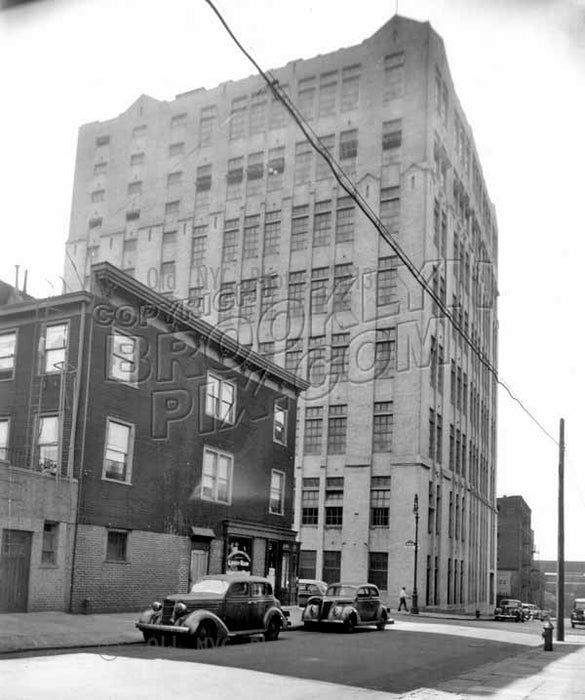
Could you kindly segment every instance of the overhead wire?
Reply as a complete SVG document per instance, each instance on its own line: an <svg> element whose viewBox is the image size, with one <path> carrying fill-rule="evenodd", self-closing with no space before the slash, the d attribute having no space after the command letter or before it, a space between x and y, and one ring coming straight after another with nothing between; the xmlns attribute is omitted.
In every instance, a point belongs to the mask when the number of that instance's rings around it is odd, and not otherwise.
<svg viewBox="0 0 585 700"><path fill-rule="evenodd" d="M283 104L312 147L321 155L328 164L337 182L356 203L362 212L374 226L403 263L423 290L434 302L485 368L489 371L496 381L549 439L558 445L558 441L531 412L505 381L500 378L497 370L473 340L460 325L449 310L442 298L432 287L422 273L410 259L359 192L355 185L318 137L279 82L261 67L249 52L243 46L219 11L211 0L205 0L217 17L231 38L240 50L252 64L268 86L274 97Z"/></svg>

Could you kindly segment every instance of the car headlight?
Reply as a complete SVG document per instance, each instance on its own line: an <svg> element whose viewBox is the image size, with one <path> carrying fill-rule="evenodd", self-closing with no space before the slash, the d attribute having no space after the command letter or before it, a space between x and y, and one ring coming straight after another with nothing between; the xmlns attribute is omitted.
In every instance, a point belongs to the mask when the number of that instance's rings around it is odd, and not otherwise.
<svg viewBox="0 0 585 700"><path fill-rule="evenodd" d="M175 611L176 615L180 616L186 613L187 611L187 606L182 602L178 602L175 606Z"/></svg>
<svg viewBox="0 0 585 700"><path fill-rule="evenodd" d="M335 606L333 609L333 614L335 617L339 617L340 616L342 612L342 608L339 606Z"/></svg>
<svg viewBox="0 0 585 700"><path fill-rule="evenodd" d="M163 607L161 603L157 601L156 601L152 603L152 609L156 612L160 611L162 608Z"/></svg>

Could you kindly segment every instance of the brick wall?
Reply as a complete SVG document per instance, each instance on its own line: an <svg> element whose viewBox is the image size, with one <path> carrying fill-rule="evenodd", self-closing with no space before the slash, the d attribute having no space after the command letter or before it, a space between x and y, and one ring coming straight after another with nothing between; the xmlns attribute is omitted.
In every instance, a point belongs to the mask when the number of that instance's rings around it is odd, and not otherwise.
<svg viewBox="0 0 585 700"><path fill-rule="evenodd" d="M170 593L186 591L188 586L190 551L190 540L186 537L141 531L131 531L128 537L127 562L106 562L107 529L103 527L81 525L78 530L77 547L72 595L72 612L84 612L86 608L83 603L84 599L89 599L87 611L93 613L138 610L148 607L153 600L161 599Z"/></svg>

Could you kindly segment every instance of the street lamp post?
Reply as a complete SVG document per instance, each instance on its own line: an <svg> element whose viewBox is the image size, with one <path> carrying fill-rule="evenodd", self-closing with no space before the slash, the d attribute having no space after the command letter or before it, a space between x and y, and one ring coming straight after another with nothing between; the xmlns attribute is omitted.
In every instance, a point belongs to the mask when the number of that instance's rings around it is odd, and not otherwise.
<svg viewBox="0 0 585 700"><path fill-rule="evenodd" d="M418 494L415 494L414 498L413 513L415 517L415 533L414 556L414 578L412 600L411 613L416 615L419 613L418 606L417 576L418 570L418 537L419 515Z"/></svg>

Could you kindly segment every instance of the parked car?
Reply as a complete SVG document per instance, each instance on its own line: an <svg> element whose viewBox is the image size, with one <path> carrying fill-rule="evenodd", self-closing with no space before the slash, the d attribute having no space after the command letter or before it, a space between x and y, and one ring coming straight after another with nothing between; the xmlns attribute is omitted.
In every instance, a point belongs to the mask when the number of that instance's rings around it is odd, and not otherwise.
<svg viewBox="0 0 585 700"><path fill-rule="evenodd" d="M327 588L327 584L323 581L307 579L299 579L298 584L298 605L301 607L305 607L308 599L312 596L323 596Z"/></svg>
<svg viewBox="0 0 585 700"><path fill-rule="evenodd" d="M576 598L573 603L573 608L571 614L571 626L573 629L577 625L585 625L585 598Z"/></svg>
<svg viewBox="0 0 585 700"><path fill-rule="evenodd" d="M146 642L160 643L163 638L172 638L172 643L179 645L214 646L232 637L247 636L262 634L267 641L277 640L282 627L286 627L286 619L279 602L274 596L271 583L265 578L243 574L205 576L194 584L189 593L169 595L162 603L156 601L141 615L136 627L142 631Z"/></svg>
<svg viewBox="0 0 585 700"><path fill-rule="evenodd" d="M525 620L542 620L542 612L536 605L527 603L522 603L522 607Z"/></svg>
<svg viewBox="0 0 585 700"><path fill-rule="evenodd" d="M340 626L347 632L352 632L357 626L376 625L378 630L383 630L388 622L388 612L386 607L381 603L379 589L374 585L369 583L356 585L341 583L336 583L328 586L324 596L314 596L309 598L302 614L302 618L305 628L311 628L320 623L332 624Z"/></svg>
<svg viewBox="0 0 585 700"><path fill-rule="evenodd" d="M505 620L509 621L512 620L516 622L524 622L524 615L521 601L514 599L502 599L496 608L494 614L494 620Z"/></svg>

